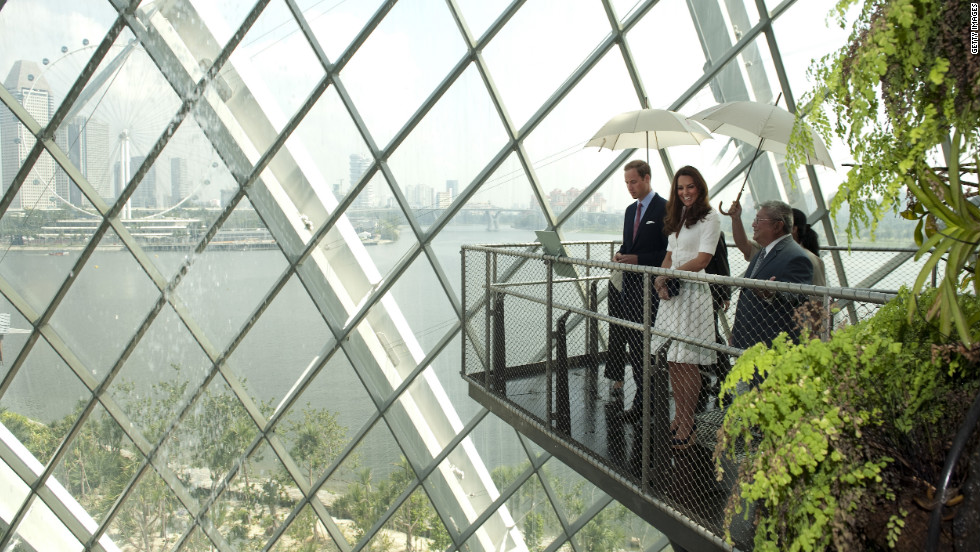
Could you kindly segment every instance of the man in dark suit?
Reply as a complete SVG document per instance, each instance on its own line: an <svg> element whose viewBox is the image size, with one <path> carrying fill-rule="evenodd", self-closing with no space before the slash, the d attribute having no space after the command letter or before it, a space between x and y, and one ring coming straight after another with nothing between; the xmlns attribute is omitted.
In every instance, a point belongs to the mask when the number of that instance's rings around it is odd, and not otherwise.
<svg viewBox="0 0 980 552"><path fill-rule="evenodd" d="M753 239L761 246L761 250L752 258L743 277L764 280L810 284L813 276L813 266L803 249L792 239L793 215L790 206L780 201L769 201L761 205L752 224L754 230ZM793 319L794 309L806 299L799 294L743 289L738 300L733 328L732 345L744 349L761 342L769 346L775 337L782 332L787 332L793 340L799 335L798 325Z"/></svg>
<svg viewBox="0 0 980 552"><path fill-rule="evenodd" d="M633 160L624 167L624 179L630 195L637 200L626 209L624 221L623 244L613 258L613 262L657 267L661 265L666 253L667 239L663 232L663 220L666 209L666 200L651 190L651 167L643 160ZM638 384L632 407L626 413L630 420L639 420L642 411L643 333L635 330L622 330L629 351L627 357L632 367L634 383ZM620 305L623 318L636 322L643 322L643 275L626 272L623 276ZM613 380L612 393L622 396L622 383L625 372L625 365L614 361L607 363L606 377ZM651 284L651 327L655 321L659 300Z"/></svg>

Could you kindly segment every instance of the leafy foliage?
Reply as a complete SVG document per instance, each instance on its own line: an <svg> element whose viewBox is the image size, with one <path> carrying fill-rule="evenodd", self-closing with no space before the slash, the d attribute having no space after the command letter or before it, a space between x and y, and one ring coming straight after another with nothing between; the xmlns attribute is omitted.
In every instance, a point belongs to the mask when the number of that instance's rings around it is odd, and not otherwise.
<svg viewBox="0 0 980 552"><path fill-rule="evenodd" d="M846 204L850 207L849 236L854 236L863 225L873 228L887 211L905 204L904 218L918 221L916 240L921 247L918 257L929 257L912 291L922 291L932 268L943 258L946 262L941 288L926 311L930 318L938 316L944 334L954 329L965 344L980 340L980 318L968 318L957 308L956 293L969 288L975 294L979 285L976 253L980 240L980 209L976 204L980 130L980 57L969 54L969 1L955 0L840 0L833 11L842 28L846 12L860 2L860 11L847 44L812 67L810 73L818 86L801 101L808 121L826 137L831 130L848 145L856 162L831 204L834 213ZM788 154L791 165L800 166L805 162L804 133L800 124ZM822 107L827 106L835 117L832 124Z"/></svg>
<svg viewBox="0 0 980 552"><path fill-rule="evenodd" d="M803 339L798 346L782 336L768 349L760 344L744 352L721 391L733 395L715 457L720 471L723 455L732 455L743 446L750 451L739 472L739 489L725 510L728 522L741 513L739 498L760 504L768 515L757 515L756 550L868 549L865 539L874 523L868 514L879 504L896 501L895 492L914 481L935 481L945 456L944 442L955 432L966 405L980 388L980 370L974 360L952 353L949 366L944 358L933 354L933 346L951 341L941 330L918 315L911 321L905 316L913 294L906 290L869 320L837 331L827 342ZM737 383L751 380L756 371L766 377L759 387L737 394ZM888 520L887 539L896 541L903 525L901 516ZM971 314L980 311L980 301L972 296L960 298L960 308Z"/></svg>

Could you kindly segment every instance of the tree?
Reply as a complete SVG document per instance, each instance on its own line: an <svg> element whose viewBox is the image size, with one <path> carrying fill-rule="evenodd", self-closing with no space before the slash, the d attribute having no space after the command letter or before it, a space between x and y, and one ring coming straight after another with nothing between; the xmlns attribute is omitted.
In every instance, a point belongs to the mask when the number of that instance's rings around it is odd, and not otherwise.
<svg viewBox="0 0 980 552"><path fill-rule="evenodd" d="M917 221L916 242L922 247L916 256L928 258L912 290L916 294L924 288L933 267L945 258L946 265L939 292L924 313L928 320L938 317L943 333L955 330L962 342L975 345L980 336L980 319L966 317L956 301L957 291L978 291L977 249L980 244L980 209L977 205L977 181L980 147L980 57L970 53L970 1L953 0L840 0L833 11L842 28L848 10L860 3L860 12L846 45L819 61L810 71L818 86L801 102L807 119L827 136L831 130L848 145L856 161L830 207L835 211L846 205L850 205L849 237L865 225L873 229L885 213L904 203L903 217ZM794 142L789 149L790 164L802 166L804 139ZM914 301L909 304L909 317L922 308ZM797 124L796 138L805 138L806 130ZM827 106L835 117L832 125L823 108Z"/></svg>

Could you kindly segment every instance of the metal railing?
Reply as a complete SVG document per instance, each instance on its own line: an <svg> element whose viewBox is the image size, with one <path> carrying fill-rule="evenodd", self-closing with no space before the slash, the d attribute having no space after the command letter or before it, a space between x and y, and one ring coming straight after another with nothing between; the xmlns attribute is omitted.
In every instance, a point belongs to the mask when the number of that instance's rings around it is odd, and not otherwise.
<svg viewBox="0 0 980 552"><path fill-rule="evenodd" d="M462 376L520 419L520 424L564 443L593 468L630 487L652 506L717 546L725 549L722 511L734 484L732 476L717 482L712 455L724 411L717 399L717 388L743 349L731 345L745 340L748 323L759 330L749 337L768 342L780 331L826 338L833 329L864 320L895 295L891 292L782 283L609 263L617 242L571 242L564 245L570 257L554 257L542 253L539 244L472 245L462 247L463 308L465 313ZM695 426L688 441L670 434L671 418L685 384L687 397L696 395ZM681 295L655 306L653 280L657 275L668 275L681 280ZM678 362L695 358L701 382L672 381L667 355ZM912 250L874 249L872 253L911 262ZM752 542L750 529L731 527L736 543ZM745 272L740 253L729 255L733 275ZM866 270L864 281L883 281L873 266ZM621 392L602 379L625 381ZM747 293L757 294L757 299L736 304ZM725 473L735 475L737 458Z"/></svg>

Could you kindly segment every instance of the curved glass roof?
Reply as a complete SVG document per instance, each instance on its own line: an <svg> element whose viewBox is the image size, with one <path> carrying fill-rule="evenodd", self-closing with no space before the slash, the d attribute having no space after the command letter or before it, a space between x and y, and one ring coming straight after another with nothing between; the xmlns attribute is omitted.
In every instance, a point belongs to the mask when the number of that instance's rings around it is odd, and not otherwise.
<svg viewBox="0 0 980 552"><path fill-rule="evenodd" d="M0 346L0 549L37 550L457 550L664 549L668 541L656 530L468 398L460 373L461 292L459 250L461 243L533 242L535 229L556 228L567 239L617 239L628 200L620 169L630 158L649 156L662 194L674 167L695 163L709 179L715 201L735 198L754 146L717 137L702 144L651 152L584 149L583 144L614 114L647 106L691 114L726 100L776 101L790 109L806 86L805 67L844 39L840 31L819 24L833 2L630 0L401 0L397 1L231 0L9 0L0 3L0 182ZM792 185L781 156L766 154L754 166L747 194L763 199L781 198L806 211L831 245L835 235L824 205L840 180L830 169L807 169ZM846 285L846 271L838 267L829 284Z"/></svg>

